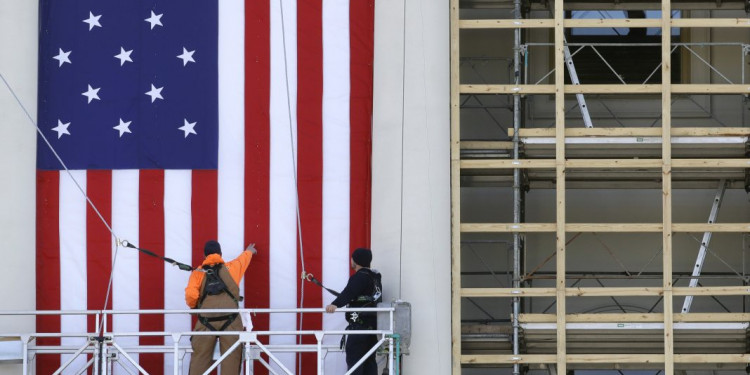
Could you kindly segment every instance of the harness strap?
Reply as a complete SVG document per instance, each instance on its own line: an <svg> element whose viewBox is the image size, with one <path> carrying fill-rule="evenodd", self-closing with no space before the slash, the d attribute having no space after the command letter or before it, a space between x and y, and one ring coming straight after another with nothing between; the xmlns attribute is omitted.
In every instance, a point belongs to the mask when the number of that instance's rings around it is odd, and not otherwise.
<svg viewBox="0 0 750 375"><path fill-rule="evenodd" d="M337 297L341 294L340 293L334 290L330 289L326 287L317 279L311 274L310 273L306 273L303 271L302 275L302 279L309 281L327 291L333 295Z"/></svg>
<svg viewBox="0 0 750 375"><path fill-rule="evenodd" d="M213 317L209 318L198 315L198 319L201 323L212 331L223 331L236 319L239 314L234 312L233 314L223 315L224 316ZM216 329L213 325L209 324L212 322L221 321L226 319L226 322L220 327L222 328Z"/></svg>
<svg viewBox="0 0 750 375"><path fill-rule="evenodd" d="M177 266L181 270L188 271L192 271L195 269L189 265L179 262L171 258L161 256L155 253L145 249L140 248L125 240L123 240L122 245L139 251L147 255L155 257L161 259L167 263Z"/></svg>

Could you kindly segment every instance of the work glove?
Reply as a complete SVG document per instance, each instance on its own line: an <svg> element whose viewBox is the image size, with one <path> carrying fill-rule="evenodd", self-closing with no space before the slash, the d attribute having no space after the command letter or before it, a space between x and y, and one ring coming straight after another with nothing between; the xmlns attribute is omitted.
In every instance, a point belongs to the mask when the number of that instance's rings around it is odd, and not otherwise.
<svg viewBox="0 0 750 375"><path fill-rule="evenodd" d="M257 254L257 250L254 243L250 243L245 250L248 251L252 252L253 255L255 255Z"/></svg>

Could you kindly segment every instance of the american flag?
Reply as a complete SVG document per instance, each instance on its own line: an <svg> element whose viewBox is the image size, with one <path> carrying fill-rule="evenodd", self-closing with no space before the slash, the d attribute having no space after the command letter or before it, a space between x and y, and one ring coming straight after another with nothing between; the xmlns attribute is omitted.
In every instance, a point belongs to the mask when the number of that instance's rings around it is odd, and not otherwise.
<svg viewBox="0 0 750 375"><path fill-rule="evenodd" d="M226 260L233 258L253 241L259 250L241 286L247 307L299 307L301 264L329 287L341 289L349 276L348 259L352 248L369 245L373 22L373 0L206 0L156 1L41 0L38 126L69 168L66 172L41 138L38 143L37 205L37 308L44 310L103 309L109 274L114 275L108 309L185 309L184 291L189 273L120 246L78 189L79 185L119 238L185 263L200 264L204 241L218 238ZM121 316L116 316L109 329L121 332L191 330L190 316ZM41 332L95 332L94 321L80 316L39 317L36 329ZM171 354L132 354L152 374L173 373ZM288 315L254 318L255 329L296 330L298 317ZM304 316L304 328L341 328L345 323L341 316ZM304 292L304 307L322 307L333 298L309 284ZM40 354L36 372L48 375L69 357ZM315 357L305 357L299 369L293 355L281 355L287 366L302 374L314 372ZM341 357L328 355L326 369L335 373L346 367ZM140 344L171 345L171 338L141 338ZM65 338L49 344L83 345L81 338ZM86 357L75 360L70 373L85 366ZM137 337L120 339L122 347L138 344ZM302 231L304 258L300 258L298 230ZM298 229L296 213L297 193L299 197L301 223ZM272 339L273 343L293 343L294 337Z"/></svg>

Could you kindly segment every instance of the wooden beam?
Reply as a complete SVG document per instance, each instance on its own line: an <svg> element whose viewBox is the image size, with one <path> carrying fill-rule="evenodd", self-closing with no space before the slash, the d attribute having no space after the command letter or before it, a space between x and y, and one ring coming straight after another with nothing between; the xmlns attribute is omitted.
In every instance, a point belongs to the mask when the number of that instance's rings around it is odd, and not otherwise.
<svg viewBox="0 0 750 375"><path fill-rule="evenodd" d="M746 322L750 321L750 313L689 313L685 314L679 313L675 313L672 319L676 322Z"/></svg>
<svg viewBox="0 0 750 375"><path fill-rule="evenodd" d="M679 94L745 94L750 93L750 85L734 84L671 84L671 92Z"/></svg>
<svg viewBox="0 0 750 375"><path fill-rule="evenodd" d="M594 323L611 322L615 323L622 322L663 322L663 314L659 313L604 313L602 314L568 314L565 320L569 323ZM673 322L745 322L750 321L750 313L691 313L685 314L677 313L673 315ZM520 314L519 321L523 323L552 323L556 322L556 318L555 314Z"/></svg>
<svg viewBox="0 0 750 375"><path fill-rule="evenodd" d="M662 92L662 85L658 84L584 84L580 85L564 85L564 94L610 94L614 95L627 94L657 94ZM462 84L460 88L460 94L554 94L555 85L513 85L491 84ZM670 86L671 93L679 94L750 94L750 85L734 84L675 84Z"/></svg>
<svg viewBox="0 0 750 375"><path fill-rule="evenodd" d="M557 161L549 159L478 159L476 160L460 160L460 169L512 169L516 168L527 169L554 169ZM662 163L660 159L569 159L563 163L567 168L580 169L604 168L615 169L627 169L660 168ZM671 166L675 168L750 168L750 158L744 159L674 159Z"/></svg>
<svg viewBox="0 0 750 375"><path fill-rule="evenodd" d="M691 232L695 233L712 232L743 233L750 233L750 223L716 223L712 224L704 223L672 223L672 230L675 232Z"/></svg>
<svg viewBox="0 0 750 375"><path fill-rule="evenodd" d="M488 364L504 364L527 363L555 363L557 357L553 354L533 354L511 355L504 354L500 355L461 355L461 364L473 365Z"/></svg>
<svg viewBox="0 0 750 375"><path fill-rule="evenodd" d="M750 157L745 159L676 159L672 160L672 166L675 168L704 168L708 167L713 168L750 168Z"/></svg>
<svg viewBox="0 0 750 375"><path fill-rule="evenodd" d="M460 82L459 17L459 0L450 0L450 100L451 112L450 116L451 188L451 335L452 339L451 352L451 375L461 375L461 269L460 192L460 174L461 170L460 159L460 96L459 92Z"/></svg>
<svg viewBox="0 0 750 375"><path fill-rule="evenodd" d="M565 230L569 233L586 232L609 233L644 233L663 232L663 223L566 223ZM462 233L522 233L545 232L556 232L556 225L552 223L461 223L460 228ZM715 232L734 233L750 233L750 223L717 223L713 224L703 223L672 223L672 232L691 233Z"/></svg>
<svg viewBox="0 0 750 375"><path fill-rule="evenodd" d="M461 29L504 29L527 28L550 28L554 27L554 20L550 19L484 19L480 20L462 20L458 23Z"/></svg>
<svg viewBox="0 0 750 375"><path fill-rule="evenodd" d="M569 128L565 129L565 133L566 137L596 137L600 136L607 137L636 137L640 136L647 137L660 137L662 133L661 128L642 127L624 128L598 128ZM732 127L710 128L701 128L692 127L688 128L671 128L671 136L698 136L702 137L709 136L725 137L734 136L750 136L750 127ZM555 136L555 129L551 128L525 128L520 130L519 137L526 138L542 137L546 138ZM513 136L514 128L509 130L509 136Z"/></svg>
<svg viewBox="0 0 750 375"><path fill-rule="evenodd" d="M566 232L594 232L603 233L607 232L614 233L641 233L660 232L664 229L661 223L568 223L566 226Z"/></svg>
<svg viewBox="0 0 750 375"><path fill-rule="evenodd" d="M460 165L461 169L511 169L515 168L532 169L550 169L555 168L555 160L533 159L534 160L522 159L517 160L509 159L479 159L477 160L464 160L460 161Z"/></svg>
<svg viewBox="0 0 750 375"><path fill-rule="evenodd" d="M674 128L670 129L673 136L718 136L722 137L729 136L750 136L750 128L746 127L738 127L704 128L696 128L692 127L688 128Z"/></svg>
<svg viewBox="0 0 750 375"><path fill-rule="evenodd" d="M556 227L554 223L521 223L517 224L513 223L460 223L460 229L462 233L513 233L552 232L556 232Z"/></svg>
<svg viewBox="0 0 750 375"><path fill-rule="evenodd" d="M567 356L567 361L571 363L663 363L665 356L657 354L572 354Z"/></svg>
<svg viewBox="0 0 750 375"><path fill-rule="evenodd" d="M527 28L554 28L554 19L524 19L520 20L508 19L483 19L481 20L461 20L458 26L462 29L504 29ZM638 28L661 27L661 19L566 19L564 22L564 28L574 28L627 27ZM750 19L744 18L682 18L670 20L671 27L690 28L745 28L750 27Z"/></svg>
<svg viewBox="0 0 750 375"><path fill-rule="evenodd" d="M640 84L588 84L584 85L565 85L565 93L568 94L618 94L630 94L659 93L661 90L661 85L651 84L642 85Z"/></svg>
<svg viewBox="0 0 750 375"><path fill-rule="evenodd" d="M662 270L663 296L662 300L664 325L663 333L664 343L664 375L674 375L674 341L673 318L673 298L672 289L673 285L672 265L673 261L672 252L673 241L672 228L672 164L671 141L672 109L671 102L672 98L671 69L671 0L661 0L661 68L662 138L662 221L664 226L662 236Z"/></svg>
<svg viewBox="0 0 750 375"><path fill-rule="evenodd" d="M686 296L690 295L695 296L719 296L742 295L750 295L750 286L725 286L721 287L673 287L673 295L678 296Z"/></svg>
<svg viewBox="0 0 750 375"><path fill-rule="evenodd" d="M626 313L616 314L567 314L566 319L567 323L610 322L662 322L663 318L662 314L656 313ZM555 314L520 314L519 321L523 323L552 323L556 322L556 318Z"/></svg>
<svg viewBox="0 0 750 375"><path fill-rule="evenodd" d="M475 297L479 298L498 297L548 297L555 296L557 290L553 288L461 288L461 297Z"/></svg>
<svg viewBox="0 0 750 375"><path fill-rule="evenodd" d="M567 233L574 232L621 233L643 233L662 232L663 228L662 223L568 223L563 227ZM461 233L523 233L556 232L557 227L555 223L521 223L517 224L511 223L461 223ZM711 224L714 225L722 225L720 224Z"/></svg>
<svg viewBox="0 0 750 375"><path fill-rule="evenodd" d="M639 287L591 287L589 288L567 288L566 292L566 296L581 297L599 297L603 296L607 297L612 296L663 296L663 288Z"/></svg>
<svg viewBox="0 0 750 375"><path fill-rule="evenodd" d="M585 169L596 168L620 168L635 169L652 168L656 169L661 167L661 160L657 159L569 159L565 164L567 168Z"/></svg>
<svg viewBox="0 0 750 375"><path fill-rule="evenodd" d="M566 19L563 25L567 28L599 28L603 27L610 28L638 28L659 27L661 23L661 19Z"/></svg>
<svg viewBox="0 0 750 375"><path fill-rule="evenodd" d="M504 85L482 84L462 84L460 87L460 93L463 94L554 94L554 85Z"/></svg>
<svg viewBox="0 0 750 375"><path fill-rule="evenodd" d="M583 287L581 288L561 288L560 290L564 296L571 297L648 296L664 296L666 288L657 287ZM547 297L554 296L559 289L556 288L462 288L460 297ZM743 295L750 295L750 286L725 286L723 287L676 287L669 291L675 296L685 296L689 295L698 296L720 296ZM664 314L657 314L661 316Z"/></svg>
<svg viewBox="0 0 750 375"><path fill-rule="evenodd" d="M750 354L674 354L674 362L677 363L740 363L744 364L750 362Z"/></svg>
<svg viewBox="0 0 750 375"><path fill-rule="evenodd" d="M513 142L501 141L460 141L460 149L463 150L513 150Z"/></svg>
<svg viewBox="0 0 750 375"><path fill-rule="evenodd" d="M556 326L556 369L558 374L567 374L567 342L566 319L567 303L565 294L566 288L566 250L567 234L565 229L566 221L566 198L565 113L565 92L564 77L565 73L564 6L564 0L554 0L554 30L555 106L555 152L556 174L556 258L555 262L556 268L555 292Z"/></svg>
<svg viewBox="0 0 750 375"><path fill-rule="evenodd" d="M565 128L565 137L589 137L603 136L607 137L628 136L661 136L661 128L597 128ZM519 136L523 138L545 138L554 137L555 132L555 128L524 128L519 131ZM513 137L513 129L508 129L509 136Z"/></svg>
<svg viewBox="0 0 750 375"><path fill-rule="evenodd" d="M599 364L620 363L624 364L631 363L637 364L660 363L664 363L665 356L658 354L571 354L566 356L565 361L568 363L588 363ZM461 363L469 365L480 365L525 363L530 364L555 363L555 354L523 354L515 356L511 354L486 354L482 355L461 355ZM674 354L673 359L675 363L738 363L742 364L750 362L750 354Z"/></svg>
<svg viewBox="0 0 750 375"><path fill-rule="evenodd" d="M671 26L685 28L693 27L712 28L745 28L750 27L750 19L746 18L680 18L680 19L671 19Z"/></svg>

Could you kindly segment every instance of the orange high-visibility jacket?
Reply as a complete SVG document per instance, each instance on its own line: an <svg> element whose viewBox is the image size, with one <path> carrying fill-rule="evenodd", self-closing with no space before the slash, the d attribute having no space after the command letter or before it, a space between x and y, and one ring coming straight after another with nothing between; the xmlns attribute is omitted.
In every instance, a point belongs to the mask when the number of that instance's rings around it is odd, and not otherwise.
<svg viewBox="0 0 750 375"><path fill-rule="evenodd" d="M232 278L239 286L241 280L251 261L253 255L251 251L245 250L237 258L227 263L226 264L219 254L209 254L205 259L199 269L206 265L211 265L219 263L224 263ZM191 308L195 308L199 299L201 285L205 276L203 272L195 270L191 273L188 284L185 290L185 300L187 305Z"/></svg>

